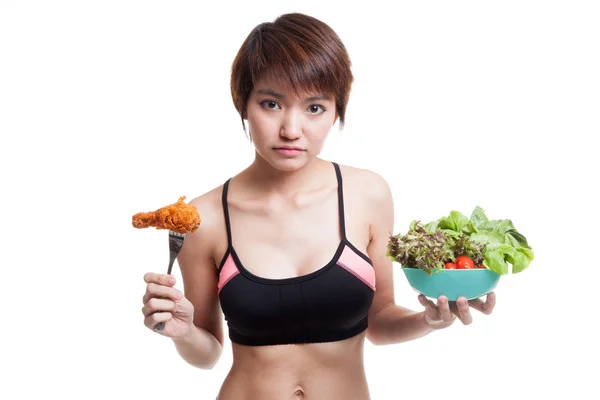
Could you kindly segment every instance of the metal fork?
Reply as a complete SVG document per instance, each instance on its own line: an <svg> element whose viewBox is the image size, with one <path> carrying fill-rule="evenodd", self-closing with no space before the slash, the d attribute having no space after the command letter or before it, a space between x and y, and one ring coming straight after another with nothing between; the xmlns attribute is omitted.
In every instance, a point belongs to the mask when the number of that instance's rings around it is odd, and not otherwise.
<svg viewBox="0 0 600 400"><path fill-rule="evenodd" d="M167 274L171 274L172 269L174 262L178 255L183 245L184 241L186 235L175 232L169 230L169 237L168 235L169 243L170 260L169 262ZM159 322L154 326L154 330L159 331L163 331L165 324L164 322Z"/></svg>

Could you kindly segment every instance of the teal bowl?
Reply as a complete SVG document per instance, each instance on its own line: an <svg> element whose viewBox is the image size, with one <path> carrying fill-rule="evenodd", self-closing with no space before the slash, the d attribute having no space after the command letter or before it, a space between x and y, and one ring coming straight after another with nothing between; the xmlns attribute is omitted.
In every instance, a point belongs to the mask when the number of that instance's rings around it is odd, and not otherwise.
<svg viewBox="0 0 600 400"><path fill-rule="evenodd" d="M500 275L488 269L460 269L441 270L437 273L433 272L430 276L423 270L418 268L402 267L408 281L414 290L430 298L437 298L443 295L447 297L449 301L454 301L461 297L465 297L469 300L477 298L486 295L494 289L499 281Z"/></svg>

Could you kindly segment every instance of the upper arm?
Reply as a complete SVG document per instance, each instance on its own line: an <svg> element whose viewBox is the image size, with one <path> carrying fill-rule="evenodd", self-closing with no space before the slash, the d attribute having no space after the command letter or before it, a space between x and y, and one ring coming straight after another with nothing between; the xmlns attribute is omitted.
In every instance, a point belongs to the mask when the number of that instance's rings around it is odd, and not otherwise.
<svg viewBox="0 0 600 400"><path fill-rule="evenodd" d="M212 333L222 346L224 341L222 318L217 289L218 279L217 268L214 257L216 231L221 221L218 207L219 201L215 205L214 194L210 192L193 200L190 204L196 206L201 219L200 227L193 233L187 232L185 240L177 259L181 271L185 297L194 305L194 324Z"/></svg>
<svg viewBox="0 0 600 400"><path fill-rule="evenodd" d="M392 195L388 184L383 178L373 172L369 172L369 179L365 186L368 190L363 191L369 195L367 209L370 213L370 239L367 252L373 263L376 277L376 289L373 302L368 314L369 326L366 337L375 343L377 334L376 329L381 326L377 320L377 314L387 307L392 306L404 313L411 313L409 309L395 304L393 273L393 262L386 256L388 243L394 229L394 207Z"/></svg>
<svg viewBox="0 0 600 400"><path fill-rule="evenodd" d="M370 214L369 220L370 222L370 240L367 248L367 252L375 270L376 282L376 289L373 303L369 312L369 320L373 320L374 315L382 309L390 305L395 304L393 274L393 262L386 256L387 246L390 238L393 233L394 217L394 208L392 195L388 184L382 177L375 173L366 171L369 176L368 182L369 190L364 191L369 195L367 209Z"/></svg>

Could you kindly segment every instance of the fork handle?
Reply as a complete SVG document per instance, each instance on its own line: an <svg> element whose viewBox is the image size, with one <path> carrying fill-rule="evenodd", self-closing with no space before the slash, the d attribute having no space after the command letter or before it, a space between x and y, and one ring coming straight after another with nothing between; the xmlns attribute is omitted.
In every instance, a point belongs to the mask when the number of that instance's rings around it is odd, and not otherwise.
<svg viewBox="0 0 600 400"><path fill-rule="evenodd" d="M174 264L174 262L177 256L178 252L170 251L170 259L168 267L167 274L171 274L172 268Z"/></svg>
<svg viewBox="0 0 600 400"><path fill-rule="evenodd" d="M170 251L170 260L169 262L167 274L171 275L172 268L178 252ZM160 322L155 325L153 329L156 331L160 331L164 330L165 322Z"/></svg>

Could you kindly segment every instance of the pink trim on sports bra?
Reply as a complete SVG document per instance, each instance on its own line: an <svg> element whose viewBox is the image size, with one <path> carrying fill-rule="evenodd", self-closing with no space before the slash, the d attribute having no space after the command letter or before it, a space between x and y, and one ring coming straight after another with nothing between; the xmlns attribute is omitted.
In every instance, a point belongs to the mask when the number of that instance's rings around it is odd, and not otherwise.
<svg viewBox="0 0 600 400"><path fill-rule="evenodd" d="M221 270L219 278L218 287L218 293L220 293L221 289L232 279L238 274L240 273L230 252Z"/></svg>
<svg viewBox="0 0 600 400"><path fill-rule="evenodd" d="M376 280L375 271L371 263L368 262L355 251L346 244L342 252L340 255L335 263L349 272L359 279L374 291L376 290ZM218 294L222 290L225 285L241 272L232 254L229 253L220 272L218 286ZM303 276L277 280L258 277L254 277L263 281L270 281L277 282L301 279L311 277L318 273L322 272L332 264L327 264L326 266L310 274Z"/></svg>
<svg viewBox="0 0 600 400"><path fill-rule="evenodd" d="M351 273L361 280L373 290L376 291L376 283L375 272L373 266L346 245L337 262L337 264Z"/></svg>

